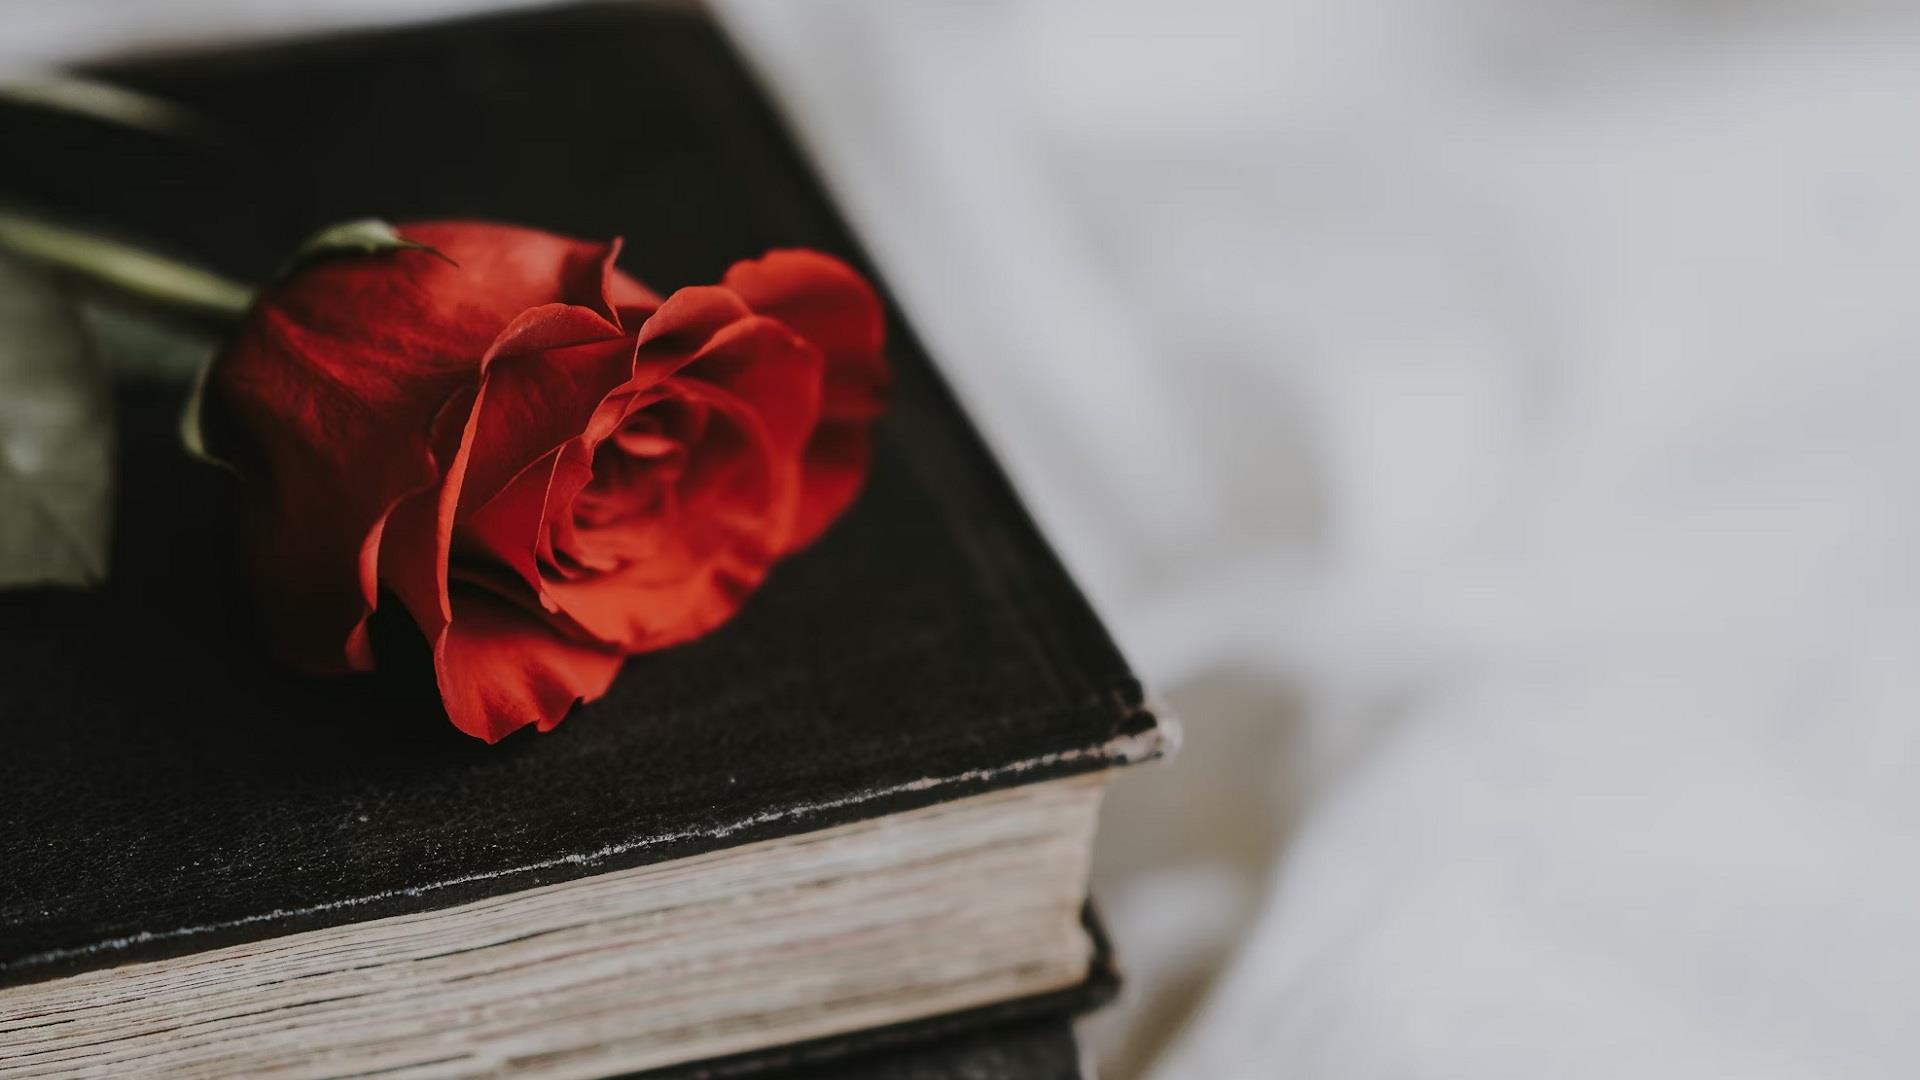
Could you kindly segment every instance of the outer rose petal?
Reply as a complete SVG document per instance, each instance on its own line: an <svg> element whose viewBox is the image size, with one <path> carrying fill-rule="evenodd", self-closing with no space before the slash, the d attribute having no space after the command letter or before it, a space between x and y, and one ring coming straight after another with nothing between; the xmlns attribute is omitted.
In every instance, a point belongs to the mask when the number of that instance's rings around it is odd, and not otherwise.
<svg viewBox="0 0 1920 1080"><path fill-rule="evenodd" d="M526 309L548 303L565 303L589 308L613 322L616 291L624 299L653 295L611 267L621 241L589 242L520 227L486 222L439 221L402 224L396 230L404 239L431 247L441 258L430 257L436 265L422 281L438 301L432 314L437 324L490 324L495 331Z"/></svg>
<svg viewBox="0 0 1920 1080"><path fill-rule="evenodd" d="M577 702L594 700L605 693L624 659L621 652L576 644L514 604L479 589L459 588L452 597L454 617L433 644L439 686L449 718L461 730L491 743L530 723L545 731L557 725Z"/></svg>
<svg viewBox="0 0 1920 1080"><path fill-rule="evenodd" d="M634 363L634 344L631 338L591 338L592 322L612 330L584 308L553 307L535 310L572 315L546 321L524 342L497 342L485 366L476 413L473 447L460 500L462 516L483 504L529 463L583 432L605 396L631 379Z"/></svg>
<svg viewBox="0 0 1920 1080"><path fill-rule="evenodd" d="M847 264L823 253L805 250L775 250L760 259L737 262L724 275L722 284L735 292L755 311L778 319L821 349L828 359L828 383L870 393L885 387L889 378L881 348L885 332L881 306L870 284ZM848 404L866 404L870 399L864 393Z"/></svg>
<svg viewBox="0 0 1920 1080"><path fill-rule="evenodd" d="M548 731L578 702L602 696L619 670L621 652L573 643L539 616L484 588L448 582L448 534L442 523L450 521L452 497L445 488L423 490L403 500L391 516L383 541L386 577L432 646L437 685L450 721L460 730L491 743L530 723Z"/></svg>
<svg viewBox="0 0 1920 1080"><path fill-rule="evenodd" d="M798 504L786 552L802 548L820 536L854 500L865 481L871 455L871 434L867 423L823 423L813 433L801 465L801 497Z"/></svg>
<svg viewBox="0 0 1920 1080"><path fill-rule="evenodd" d="M637 331L639 354L636 361L634 389L640 389L674 373L717 333L753 312L733 291L711 286L693 286L676 290Z"/></svg>
<svg viewBox="0 0 1920 1080"><path fill-rule="evenodd" d="M865 478L870 452L870 422L883 410L890 377L883 353L884 321L878 298L863 277L841 261L811 250L779 250L760 259L735 263L722 281L751 307L784 323L824 352L826 366L820 421L804 457L800 507L787 551L804 547L818 537L852 501Z"/></svg>
<svg viewBox="0 0 1920 1080"><path fill-rule="evenodd" d="M431 302L405 272L365 266L371 260L347 259L325 262L264 295L238 337L211 370L211 399L246 445L215 448L238 462L263 488L251 519L254 555L269 631L279 652L300 667L323 673L372 666L360 636L376 595L377 560L362 555L376 548L383 520L397 499L436 478L438 470L429 445L431 421L447 398L472 379L484 340L474 344L470 328L438 329L430 321ZM424 253L403 250L379 258L414 268L439 261Z"/></svg>

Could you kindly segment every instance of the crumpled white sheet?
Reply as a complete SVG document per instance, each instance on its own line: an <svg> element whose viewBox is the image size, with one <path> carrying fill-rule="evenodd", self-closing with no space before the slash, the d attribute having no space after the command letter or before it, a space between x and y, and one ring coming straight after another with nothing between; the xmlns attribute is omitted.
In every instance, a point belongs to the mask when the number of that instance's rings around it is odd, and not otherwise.
<svg viewBox="0 0 1920 1080"><path fill-rule="evenodd" d="M1134 983L1123 1009L1088 1028L1111 1077L1909 1077L1920 1073L1920 236L1920 12L1914 5L1436 0L1211 4L793 4L741 0L723 9L779 92L924 332L1065 554L1140 665L1187 716L1186 757L1115 790L1097 883Z"/></svg>

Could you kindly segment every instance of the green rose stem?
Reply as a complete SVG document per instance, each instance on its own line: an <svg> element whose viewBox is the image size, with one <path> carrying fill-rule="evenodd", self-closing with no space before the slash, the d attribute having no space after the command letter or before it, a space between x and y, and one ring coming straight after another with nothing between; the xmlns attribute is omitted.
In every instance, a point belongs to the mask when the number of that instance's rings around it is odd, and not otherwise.
<svg viewBox="0 0 1920 1080"><path fill-rule="evenodd" d="M230 326L240 321L252 303L255 290L211 272L92 234L56 225L44 220L0 209L0 252L9 252L61 275L79 278L120 296L195 324ZM210 464L231 468L208 451L201 427L201 413L209 367L202 364L193 382L179 420L180 441L189 454Z"/></svg>
<svg viewBox="0 0 1920 1080"><path fill-rule="evenodd" d="M94 235L0 209L0 251L10 252L64 274L72 275L145 303L202 322L230 324L241 319L252 301L253 289L208 271Z"/></svg>
<svg viewBox="0 0 1920 1080"><path fill-rule="evenodd" d="M184 137L205 142L223 140L226 133L209 120L180 105L116 85L67 74L44 74L0 80L0 100L41 110L70 114L164 136Z"/></svg>

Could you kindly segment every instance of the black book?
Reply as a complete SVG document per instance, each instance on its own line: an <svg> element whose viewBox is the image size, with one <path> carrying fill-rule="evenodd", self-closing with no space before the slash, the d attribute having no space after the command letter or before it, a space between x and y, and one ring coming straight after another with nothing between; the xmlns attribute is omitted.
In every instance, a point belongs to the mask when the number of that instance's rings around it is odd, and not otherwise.
<svg viewBox="0 0 1920 1080"><path fill-rule="evenodd" d="M883 1049L868 1047L851 1054L798 1062L770 1073L755 1071L756 1080L1085 1080L1088 1075L1070 1020L1059 1016L1018 1019L989 1027L970 1027L945 1036ZM723 1080L747 1074L704 1067L684 1080Z"/></svg>
<svg viewBox="0 0 1920 1080"><path fill-rule="evenodd" d="M262 655L229 549L229 489L176 448L180 385L125 379L117 390L119 478L110 578L100 590L0 591L0 1073L168 1071L205 1075L601 1075L659 1069L710 1076L836 1059L867 1040L899 1045L1093 1001L1112 985L1098 937L1083 920L1086 862L1099 794L1109 769L1160 754L1164 739L1122 657L1049 549L895 308L888 306L889 354L897 377L863 496L821 542L783 565L734 621L693 644L630 659L610 693L546 735L525 731L489 748L446 724L423 662L339 682L301 679ZM89 220L257 281L315 227L350 218L488 218L628 242L621 266L658 289L714 279L731 260L778 246L813 246L848 258L881 284L764 99L720 34L698 12L617 6L502 17L391 33L106 64L95 74L189 107L221 132L204 147L127 137L13 110L8 140L57 137L61 153L19 156L0 181L4 196Z"/></svg>

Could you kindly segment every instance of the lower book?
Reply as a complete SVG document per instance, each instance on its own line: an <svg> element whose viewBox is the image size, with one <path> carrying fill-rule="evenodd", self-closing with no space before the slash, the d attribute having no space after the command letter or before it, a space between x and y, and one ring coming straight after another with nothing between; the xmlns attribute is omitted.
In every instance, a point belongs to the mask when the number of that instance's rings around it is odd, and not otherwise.
<svg viewBox="0 0 1920 1080"><path fill-rule="evenodd" d="M1083 1080L1093 1074L1081 1055L1074 1028L1076 1018L1112 1002L1120 986L1108 941L1091 903L1083 910L1083 921L1095 951L1086 979L1077 986L955 1013L749 1053L632 1074L630 1080L829 1080Z"/></svg>
<svg viewBox="0 0 1920 1080"><path fill-rule="evenodd" d="M1015 1080L1091 1080L1092 1069L1083 1061L1070 1016L1007 1021L950 1035L936 1041L791 1067L758 1075L770 1080Z"/></svg>

